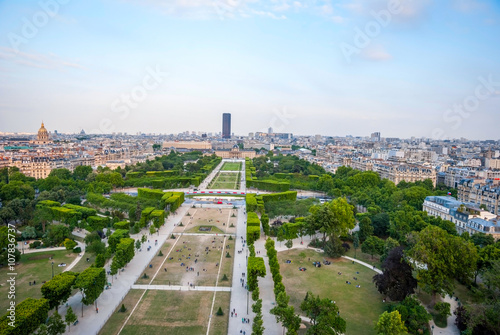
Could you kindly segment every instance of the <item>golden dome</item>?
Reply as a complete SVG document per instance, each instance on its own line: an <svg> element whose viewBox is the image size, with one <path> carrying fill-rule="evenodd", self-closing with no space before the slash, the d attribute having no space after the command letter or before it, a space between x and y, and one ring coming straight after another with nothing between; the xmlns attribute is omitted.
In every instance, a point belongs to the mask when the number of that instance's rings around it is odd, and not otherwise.
<svg viewBox="0 0 500 335"><path fill-rule="evenodd" d="M47 141L49 139L49 135L48 132L44 126L44 124L42 121L41 127L38 132L38 136L37 137L38 141Z"/></svg>

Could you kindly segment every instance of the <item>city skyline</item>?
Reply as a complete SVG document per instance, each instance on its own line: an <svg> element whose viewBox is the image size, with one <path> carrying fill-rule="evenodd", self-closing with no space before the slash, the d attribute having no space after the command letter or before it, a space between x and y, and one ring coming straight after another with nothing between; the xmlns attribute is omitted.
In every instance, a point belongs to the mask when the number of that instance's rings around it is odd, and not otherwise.
<svg viewBox="0 0 500 335"><path fill-rule="evenodd" d="M303 135L346 136L367 136L379 130L383 137L497 139L496 125L499 121L500 83L500 38L497 33L500 22L500 5L494 1L463 0L407 2L400 8L391 8L386 1L347 0L334 3L327 1L231 1L161 2L116 1L79 3L54 0L48 8L35 1L0 3L0 132L36 132L42 119L53 130L63 133L75 133L83 129L88 133L178 133L184 131L220 132L220 115L227 112L233 115L232 133L242 135L271 128L275 131Z"/></svg>

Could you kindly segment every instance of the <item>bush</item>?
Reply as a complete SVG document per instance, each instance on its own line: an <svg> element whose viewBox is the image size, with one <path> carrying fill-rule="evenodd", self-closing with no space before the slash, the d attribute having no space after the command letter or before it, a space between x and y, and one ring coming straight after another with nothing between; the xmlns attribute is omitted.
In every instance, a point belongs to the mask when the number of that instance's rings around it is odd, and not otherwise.
<svg viewBox="0 0 500 335"><path fill-rule="evenodd" d="M226 256L224 257L228 258L231 258L230 253L228 252L226 252Z"/></svg>
<svg viewBox="0 0 500 335"><path fill-rule="evenodd" d="M171 236L171 239L176 239L175 235L173 233Z"/></svg>
<svg viewBox="0 0 500 335"><path fill-rule="evenodd" d="M41 246L41 242L39 241L35 241L31 243L30 242L29 247L32 249L34 249L40 246Z"/></svg>
<svg viewBox="0 0 500 335"><path fill-rule="evenodd" d="M160 250L158 254L158 256L161 256L159 257L163 256L163 254L161 250Z"/></svg>
<svg viewBox="0 0 500 335"><path fill-rule="evenodd" d="M224 274L221 280L224 281L228 281L228 278L226 274Z"/></svg>
<svg viewBox="0 0 500 335"><path fill-rule="evenodd" d="M125 308L124 304L122 304L120 310L118 311L122 313L126 312L127 309Z"/></svg>
<svg viewBox="0 0 500 335"><path fill-rule="evenodd" d="M216 313L217 316L223 316L224 314L221 307L220 306Z"/></svg>
<svg viewBox="0 0 500 335"><path fill-rule="evenodd" d="M81 247L76 247L73 249L73 253L81 253Z"/></svg>
<svg viewBox="0 0 500 335"><path fill-rule="evenodd" d="M233 240L233 237L230 235L228 239L229 240Z"/></svg>
<svg viewBox="0 0 500 335"><path fill-rule="evenodd" d="M142 277L142 279L148 279L149 277L145 272Z"/></svg>

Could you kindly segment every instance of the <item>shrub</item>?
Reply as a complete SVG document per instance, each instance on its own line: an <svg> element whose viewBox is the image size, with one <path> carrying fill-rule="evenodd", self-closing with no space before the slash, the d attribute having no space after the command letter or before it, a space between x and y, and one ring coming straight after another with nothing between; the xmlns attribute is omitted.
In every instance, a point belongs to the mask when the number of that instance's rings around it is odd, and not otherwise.
<svg viewBox="0 0 500 335"><path fill-rule="evenodd" d="M228 252L226 252L226 256L224 257L228 258L231 258L230 253Z"/></svg>
<svg viewBox="0 0 500 335"><path fill-rule="evenodd" d="M160 250L158 254L158 256L161 256L159 257L163 256L163 254L161 250Z"/></svg>
<svg viewBox="0 0 500 335"><path fill-rule="evenodd" d="M221 280L224 281L228 281L228 278L226 274L224 274Z"/></svg>
<svg viewBox="0 0 500 335"><path fill-rule="evenodd" d="M223 312L221 307L220 306L216 313L217 316L223 316L224 313Z"/></svg>
<svg viewBox="0 0 500 335"><path fill-rule="evenodd" d="M122 304L120 310L118 311L122 313L126 312L127 309L125 308L124 304Z"/></svg>
<svg viewBox="0 0 500 335"><path fill-rule="evenodd" d="M76 247L73 249L73 253L81 253L81 247Z"/></svg>

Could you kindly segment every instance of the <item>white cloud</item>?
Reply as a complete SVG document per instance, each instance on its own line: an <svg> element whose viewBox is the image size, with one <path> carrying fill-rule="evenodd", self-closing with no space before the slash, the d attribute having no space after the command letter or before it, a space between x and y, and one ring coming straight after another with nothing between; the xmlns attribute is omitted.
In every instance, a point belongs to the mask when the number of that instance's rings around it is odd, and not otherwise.
<svg viewBox="0 0 500 335"><path fill-rule="evenodd" d="M388 53L382 45L373 45L362 50L361 55L364 59L368 60L377 61L386 61L392 59L392 55Z"/></svg>
<svg viewBox="0 0 500 335"><path fill-rule="evenodd" d="M64 60L60 59L56 54L50 53L46 55L34 53L20 52L8 47L0 47L0 58L7 62L12 62L18 65L23 66L46 69L63 69L68 67L75 68L84 69L84 67L77 63Z"/></svg>
<svg viewBox="0 0 500 335"><path fill-rule="evenodd" d="M474 11L486 9L487 5L483 2L476 0L453 0L453 7L457 10L465 13L469 13Z"/></svg>

